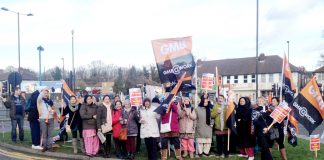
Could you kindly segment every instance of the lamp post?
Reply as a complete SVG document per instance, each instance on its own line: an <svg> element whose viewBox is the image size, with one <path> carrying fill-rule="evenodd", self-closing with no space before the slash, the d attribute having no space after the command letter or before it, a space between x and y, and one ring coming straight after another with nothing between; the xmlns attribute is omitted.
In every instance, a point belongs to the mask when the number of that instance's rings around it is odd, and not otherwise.
<svg viewBox="0 0 324 160"><path fill-rule="evenodd" d="M288 61L289 63L289 57L290 59L289 52L289 41L287 41L288 53L288 59L287 57Z"/></svg>
<svg viewBox="0 0 324 160"><path fill-rule="evenodd" d="M39 52L39 86L43 85L42 84L42 78L41 75L42 77L41 70L41 52L45 50L44 49L42 46L38 46L40 47L37 47L37 49Z"/></svg>
<svg viewBox="0 0 324 160"><path fill-rule="evenodd" d="M61 58L62 62L63 62L62 75L62 79L64 80L65 79L64 66L64 58Z"/></svg>
<svg viewBox="0 0 324 160"><path fill-rule="evenodd" d="M74 60L74 30L71 31L72 37L72 70L73 74L72 78L73 84L73 92L75 92L75 79L76 81L75 75Z"/></svg>
<svg viewBox="0 0 324 160"><path fill-rule="evenodd" d="M17 14L18 22L18 71L20 74L20 15L29 16L33 16L33 14L31 13L26 14L10 10L4 7L2 7L1 10L6 11L7 11Z"/></svg>
<svg viewBox="0 0 324 160"><path fill-rule="evenodd" d="M258 63L259 61L258 50L259 49L258 42L259 44L258 40L259 24L258 25L259 21L259 0L257 0L256 3L257 7L256 5L256 100L258 97Z"/></svg>

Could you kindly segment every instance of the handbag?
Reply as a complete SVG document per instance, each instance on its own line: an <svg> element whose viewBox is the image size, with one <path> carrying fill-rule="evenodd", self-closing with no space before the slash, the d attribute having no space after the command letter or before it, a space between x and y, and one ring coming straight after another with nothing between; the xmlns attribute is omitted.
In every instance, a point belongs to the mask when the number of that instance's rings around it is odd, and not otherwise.
<svg viewBox="0 0 324 160"><path fill-rule="evenodd" d="M121 129L120 132L119 136L119 140L124 141L128 140L127 139L128 129L127 131L129 120L130 114L129 117L128 116L126 127Z"/></svg>
<svg viewBox="0 0 324 160"><path fill-rule="evenodd" d="M126 128L122 128L120 131L119 138L119 140L124 141L128 140L127 139L127 126Z"/></svg>
<svg viewBox="0 0 324 160"><path fill-rule="evenodd" d="M270 140L274 140L279 138L279 132L278 128L276 128L272 127L269 131L269 136Z"/></svg>
<svg viewBox="0 0 324 160"><path fill-rule="evenodd" d="M274 140L279 138L279 132L278 128L272 127L271 127L268 132L267 135L269 136L270 140ZM268 127L268 126L265 120L262 115L261 116L267 127Z"/></svg>
<svg viewBox="0 0 324 160"><path fill-rule="evenodd" d="M102 124L101 127L102 133L106 133L111 131L112 130L112 126L109 126L108 123L104 123L106 124Z"/></svg>
<svg viewBox="0 0 324 160"><path fill-rule="evenodd" d="M161 127L160 132L163 133L171 132L171 123L172 113L172 109L170 112L169 122L164 124L163 125L161 121Z"/></svg>

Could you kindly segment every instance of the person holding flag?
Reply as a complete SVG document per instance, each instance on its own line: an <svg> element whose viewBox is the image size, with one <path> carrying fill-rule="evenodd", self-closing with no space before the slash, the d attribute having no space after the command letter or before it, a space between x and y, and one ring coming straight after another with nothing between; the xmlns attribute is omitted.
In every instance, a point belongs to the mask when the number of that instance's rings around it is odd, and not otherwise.
<svg viewBox="0 0 324 160"><path fill-rule="evenodd" d="M252 108L250 99L247 97L241 97L239 100L238 107L237 107L235 116L237 127L238 142L238 146L240 151L240 153L239 157L249 157L250 160L254 159L254 154L255 138L253 134L251 134L252 116Z"/></svg>
<svg viewBox="0 0 324 160"><path fill-rule="evenodd" d="M223 95L219 95L217 99L217 103L213 108L211 112L211 118L214 119L215 119L215 125L214 125L216 137L217 145L217 152L218 156L227 158L229 156L228 143L228 129L226 123L226 116L227 106L225 102L225 98Z"/></svg>
<svg viewBox="0 0 324 160"><path fill-rule="evenodd" d="M252 113L253 131L254 134L257 138L257 142L259 147L261 147L261 159L264 160L271 160L273 159L271 153L269 149L268 138L267 140L268 132L268 124L266 120L266 114L267 108L265 105L265 101L263 97L259 97L257 100L257 106L253 109Z"/></svg>
<svg viewBox="0 0 324 160"><path fill-rule="evenodd" d="M282 158L282 160L287 160L286 149L285 151L284 140L284 122L280 123L276 123L272 126L273 128L278 130L279 136L277 139L270 139L269 135L268 138L267 136L270 150L270 152L272 148L275 141L276 141L279 146L280 152L280 154ZM267 114L267 121L268 119L269 123L272 123L273 119L270 116L271 112L279 105L279 98L277 97L272 97L271 104L268 109Z"/></svg>
<svg viewBox="0 0 324 160"><path fill-rule="evenodd" d="M83 138L82 133L82 118L81 120L80 112L81 104L73 94L69 99L69 102L66 107L65 105L64 107L62 116L66 116L67 114L69 115L68 122L68 126L69 126L72 133L72 141L73 153L76 154L78 153L77 142L78 142L77 135L79 131L80 142L82 153L85 153Z"/></svg>
<svg viewBox="0 0 324 160"><path fill-rule="evenodd" d="M49 92L48 88L46 88L42 90L38 97L37 101L37 105L39 116L40 125L41 127L42 139L43 145L42 143L43 148L42 152L48 151L53 152L52 143L53 142L52 138L53 136L52 135L54 128L54 119L55 109L53 101L50 99L49 98Z"/></svg>

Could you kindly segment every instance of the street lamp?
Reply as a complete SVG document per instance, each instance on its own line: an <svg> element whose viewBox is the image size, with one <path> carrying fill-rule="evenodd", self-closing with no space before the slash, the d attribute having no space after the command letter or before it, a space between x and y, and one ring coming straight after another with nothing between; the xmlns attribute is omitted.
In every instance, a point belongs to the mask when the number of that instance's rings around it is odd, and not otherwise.
<svg viewBox="0 0 324 160"><path fill-rule="evenodd" d="M43 85L42 84L42 78L41 75L42 77L41 72L41 51L44 51L44 48L42 46L38 46L40 47L37 47L37 49L39 52L39 86Z"/></svg>
<svg viewBox="0 0 324 160"><path fill-rule="evenodd" d="M64 66L64 58L61 58L61 60L63 61L63 65L62 76L63 81L65 79Z"/></svg>
<svg viewBox="0 0 324 160"><path fill-rule="evenodd" d="M4 7L2 7L1 10L6 11L7 11L17 14L18 20L18 71L20 74L20 18L19 20L20 15L29 16L33 16L33 14L31 13L26 14L17 12L15 11L10 10Z"/></svg>
<svg viewBox="0 0 324 160"><path fill-rule="evenodd" d="M258 86L258 66L259 58L258 53L259 47L258 42L259 44L259 34L258 36L259 32L259 0L256 0L256 100L258 97L258 89L259 91Z"/></svg>
<svg viewBox="0 0 324 160"><path fill-rule="evenodd" d="M76 77L75 79L76 74L75 76L74 60L74 30L71 31L72 37L72 70L73 74L72 78L73 84L73 93L75 90L75 83Z"/></svg>
<svg viewBox="0 0 324 160"><path fill-rule="evenodd" d="M288 61L289 63L289 57L290 59L289 52L289 41L287 41L288 53L288 59L287 57Z"/></svg>

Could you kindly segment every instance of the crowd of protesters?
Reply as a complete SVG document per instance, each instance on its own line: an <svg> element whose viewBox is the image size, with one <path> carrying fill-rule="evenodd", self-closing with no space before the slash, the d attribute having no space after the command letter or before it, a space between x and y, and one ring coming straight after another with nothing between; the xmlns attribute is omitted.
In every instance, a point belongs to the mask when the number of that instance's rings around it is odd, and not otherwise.
<svg viewBox="0 0 324 160"><path fill-rule="evenodd" d="M269 133L268 126L272 123L272 119L269 115L279 103L279 99L275 96L268 105L263 97L259 97L256 104L252 106L250 98L246 97L241 97L235 106L235 118L237 133L235 143L228 143L230 136L227 134L232 134L227 127L225 117L228 104L223 94L218 96L216 104L212 104L207 93L202 95L198 106L194 106L189 97L182 97L181 101L177 100L171 103L170 107L168 112L159 113L155 111L160 105L160 100L156 97L152 99L144 98L142 106L131 106L129 98L123 101L117 96L112 100L110 96L105 96L99 101L94 96L88 95L81 98L71 96L68 104L62 103L63 111L60 115L68 117L66 129L70 130L72 135L72 141L73 153L77 154L79 150L86 155L91 157L101 155L108 158L113 156L120 159L135 159L141 143L140 139L144 140L147 153L147 159L151 160L155 160L159 157L163 160L167 160L170 150L172 155L177 159L188 157L192 159L200 157L208 157L212 155L212 145L216 146L215 152L216 156L225 158L230 156L234 150L238 149L239 157L245 157L250 160L253 160L256 153L261 150L261 160L271 160L272 156L271 151L275 141L278 145L282 160L287 160L284 143L284 122L274 124L273 128L279 135L273 138ZM1 97L4 104L10 111L10 116L12 125L11 138L13 142L17 142L17 137L16 128L19 127L19 140L24 142L24 132L23 128L25 111L27 114L30 125L32 141L32 148L47 151L52 151L54 124L57 119L57 115L53 101L49 97L49 92L46 88L33 93L27 101L25 94L21 93L20 89L16 88L14 94L6 99ZM216 135L216 142L212 137ZM111 149L114 144L114 153ZM105 140L100 138L101 134ZM169 128L165 128L166 123Z"/></svg>

